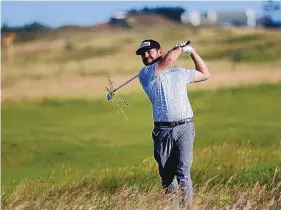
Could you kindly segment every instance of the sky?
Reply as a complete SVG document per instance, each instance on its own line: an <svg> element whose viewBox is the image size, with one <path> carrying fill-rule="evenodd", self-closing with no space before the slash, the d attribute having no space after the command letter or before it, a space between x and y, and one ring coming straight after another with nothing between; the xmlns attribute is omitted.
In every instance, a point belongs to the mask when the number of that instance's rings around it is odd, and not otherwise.
<svg viewBox="0 0 281 210"><path fill-rule="evenodd" d="M36 21L51 27L58 27L64 25L72 25L89 26L108 21L111 16L117 11L121 11L133 9L141 9L145 7L152 8L163 6L181 7L187 10L207 11L208 9L220 11L224 11L243 10L247 8L253 8L258 16L263 15L263 5L268 1L1 1L1 26L4 22L10 26L18 26ZM273 16L276 17L279 19L279 16Z"/></svg>

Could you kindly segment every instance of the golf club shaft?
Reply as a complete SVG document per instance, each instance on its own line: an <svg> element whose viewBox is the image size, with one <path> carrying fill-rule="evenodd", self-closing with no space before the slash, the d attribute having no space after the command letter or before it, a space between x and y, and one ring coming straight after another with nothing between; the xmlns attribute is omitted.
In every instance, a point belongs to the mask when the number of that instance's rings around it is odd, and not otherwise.
<svg viewBox="0 0 281 210"><path fill-rule="evenodd" d="M111 93L113 93L117 91L119 89L124 86L128 83L130 82L139 76L140 75L137 75L135 76L129 80L125 82L125 83L121 85L117 88L112 91Z"/></svg>

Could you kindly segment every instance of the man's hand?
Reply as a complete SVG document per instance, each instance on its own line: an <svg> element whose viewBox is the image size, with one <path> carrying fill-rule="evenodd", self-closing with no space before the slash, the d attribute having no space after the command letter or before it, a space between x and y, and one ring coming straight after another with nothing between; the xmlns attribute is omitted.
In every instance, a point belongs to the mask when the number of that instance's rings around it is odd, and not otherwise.
<svg viewBox="0 0 281 210"><path fill-rule="evenodd" d="M186 46L182 48L182 51L187 54L190 55L192 54L193 50L194 49L190 46Z"/></svg>
<svg viewBox="0 0 281 210"><path fill-rule="evenodd" d="M192 42L189 40L187 41L185 41L180 43L175 46L177 47L182 47L182 48L190 44Z"/></svg>
<svg viewBox="0 0 281 210"><path fill-rule="evenodd" d="M180 43L181 44L176 45L176 47L180 47L184 53L189 54L189 55L193 52L193 48L190 46L188 45L191 43L190 39L189 41L185 41Z"/></svg>

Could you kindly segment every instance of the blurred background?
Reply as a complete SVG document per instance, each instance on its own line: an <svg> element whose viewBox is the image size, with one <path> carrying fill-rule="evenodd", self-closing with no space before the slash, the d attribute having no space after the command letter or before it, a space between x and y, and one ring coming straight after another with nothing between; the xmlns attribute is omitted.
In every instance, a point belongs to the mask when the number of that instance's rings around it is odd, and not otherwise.
<svg viewBox="0 0 281 210"><path fill-rule="evenodd" d="M182 41L191 40L193 46L209 66L212 78L201 83L189 85L189 96L194 112L196 134L192 172L197 209L240 209L244 207L256 209L281 209L281 173L281 96L281 3L277 1L215 1L145 2L129 1L125 2L71 1L1 1L1 186L2 190L1 205L2 209L76 209L82 206L88 209L161 209L166 201L161 195L161 184L152 152L151 131L153 127L150 104L137 79L118 90L117 94L135 108L131 109L120 103L113 107L106 99L109 76L115 88L137 74L143 66L141 59L135 53L144 39L152 38L160 42L164 53ZM191 69L195 66L189 57L182 54L175 65Z"/></svg>
<svg viewBox="0 0 281 210"><path fill-rule="evenodd" d="M1 11L2 87L4 99L16 97L41 97L45 95L56 96L91 94L95 91L100 92L107 81L102 79L101 75L125 75L137 73L142 65L140 58L135 55L135 51L143 39L152 38L159 41L165 52L181 41L191 39L192 44L209 64L213 71L221 69L258 68L267 65L280 68L280 30L281 24L280 3L273 1L225 2L159 2L26 2L15 2L3 1ZM189 67L193 64L182 58L179 63ZM121 82L123 78L118 77L115 82ZM91 79L95 81L96 85L92 84Z"/></svg>

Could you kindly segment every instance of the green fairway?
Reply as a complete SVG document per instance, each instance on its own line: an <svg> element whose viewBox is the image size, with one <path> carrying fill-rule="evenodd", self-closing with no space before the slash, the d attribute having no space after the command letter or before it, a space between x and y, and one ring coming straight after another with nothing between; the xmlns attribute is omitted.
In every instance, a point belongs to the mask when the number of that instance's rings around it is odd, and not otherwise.
<svg viewBox="0 0 281 210"><path fill-rule="evenodd" d="M144 93L128 94L121 97L133 105L134 109L124 108L129 120L125 120L105 99L71 99L67 100L47 99L37 101L5 102L2 106L2 185L5 189L13 188L20 181L40 177L47 178L52 171L58 178L67 171L74 179L78 180L90 173L100 177L112 171L112 176L119 174L133 173L141 175L151 165L153 173L148 173L153 183L159 183L156 166L153 159L151 134L152 124L151 106ZM279 166L277 178L281 179L280 171L281 155L281 84L265 84L252 87L244 87L207 91L198 91L189 93L194 112L196 131L196 136L194 148L193 176L194 184L204 182L212 177L217 176L226 180L234 174L245 183L249 180L265 182L272 179L275 169Z"/></svg>

